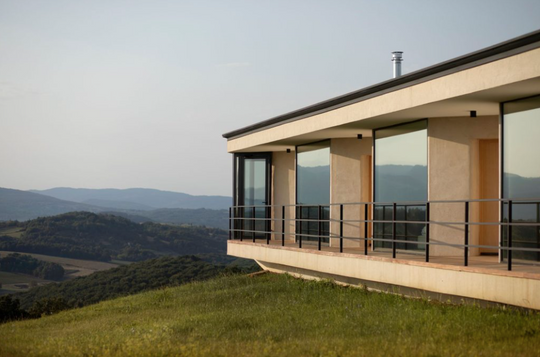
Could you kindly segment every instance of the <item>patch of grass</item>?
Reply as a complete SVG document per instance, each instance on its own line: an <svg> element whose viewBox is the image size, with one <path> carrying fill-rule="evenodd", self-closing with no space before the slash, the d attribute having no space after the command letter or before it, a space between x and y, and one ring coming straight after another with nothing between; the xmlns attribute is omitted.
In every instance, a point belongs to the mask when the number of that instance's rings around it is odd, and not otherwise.
<svg viewBox="0 0 540 357"><path fill-rule="evenodd" d="M455 306L421 300L413 300L394 295L370 292L363 289L341 287L331 283L299 280L285 275L265 274L253 277L243 276L230 276L173 288L161 289L65 312L36 320L9 323L0 326L0 355L15 356L281 356L540 356L540 314L536 312L469 306Z"/></svg>

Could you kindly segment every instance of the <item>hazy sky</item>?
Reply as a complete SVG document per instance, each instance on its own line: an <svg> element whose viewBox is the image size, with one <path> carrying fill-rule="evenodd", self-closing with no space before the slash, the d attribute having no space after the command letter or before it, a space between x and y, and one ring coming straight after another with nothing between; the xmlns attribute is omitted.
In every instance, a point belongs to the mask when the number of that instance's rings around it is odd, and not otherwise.
<svg viewBox="0 0 540 357"><path fill-rule="evenodd" d="M540 28L540 0L493 1L456 0L450 1L224 1L114 1L51 1L0 0L0 187L23 189L42 189L61 186L96 188L144 187L198 194L231 194L231 159L221 134L304 106L388 79L392 74L390 51L404 50L403 72L407 73L511 38Z"/></svg>

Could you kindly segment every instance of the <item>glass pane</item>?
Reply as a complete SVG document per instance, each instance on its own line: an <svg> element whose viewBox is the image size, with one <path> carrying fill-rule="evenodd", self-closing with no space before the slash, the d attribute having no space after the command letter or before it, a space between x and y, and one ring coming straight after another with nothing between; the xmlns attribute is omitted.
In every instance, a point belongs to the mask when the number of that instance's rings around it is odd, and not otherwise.
<svg viewBox="0 0 540 357"><path fill-rule="evenodd" d="M266 159L252 159L246 158L244 162L244 205L249 206L257 206L266 205ZM247 230L255 231L255 238L264 238L264 233L266 230L266 213L267 209L264 207L247 207L243 217L252 219L245 220L246 224L245 225Z"/></svg>
<svg viewBox="0 0 540 357"><path fill-rule="evenodd" d="M389 203L396 202L396 220L407 221L425 221L425 205L405 203L412 201L427 201L427 120L415 122L375 131L375 175L374 179L375 191L374 202ZM395 225L396 240L418 242L425 241L425 225L417 223L399 223ZM375 238L393 239L393 223L374 223L374 234ZM394 208L392 204L375 205L374 214L375 220L392 220ZM421 244L397 243L396 247L400 249L415 250L425 250L425 246ZM391 242L375 242L375 247L391 247Z"/></svg>
<svg viewBox="0 0 540 357"><path fill-rule="evenodd" d="M297 158L297 204L328 204L330 201L330 140L318 143L300 146L298 147Z"/></svg>
<svg viewBox="0 0 540 357"><path fill-rule="evenodd" d="M297 236L302 235L302 241L318 241L319 231L322 237L322 242L328 243L329 229L329 222L330 182L330 140L301 146L297 147L297 204L308 205L314 204L311 206L302 206L297 208ZM324 220L319 224L318 219ZM319 215L319 206L321 206L321 211Z"/></svg>
<svg viewBox="0 0 540 357"><path fill-rule="evenodd" d="M380 202L411 201L427 201L427 120L385 129L377 130L375 134L375 201Z"/></svg>
<svg viewBox="0 0 540 357"><path fill-rule="evenodd" d="M252 206L253 205L261 205L266 204L266 159L245 159L244 168L244 205Z"/></svg>
<svg viewBox="0 0 540 357"><path fill-rule="evenodd" d="M503 197L515 200L524 199L540 199L540 96L503 104L504 117L503 136L503 165L504 169L503 182ZM540 230L536 227L514 226L512 234L512 246L517 247L540 248ZM540 222L540 205L535 202L514 202L512 206L512 222ZM514 258L540 261L540 254L536 252L520 252L516 251L512 254ZM505 204L503 220L508 221L508 208ZM507 245L507 232L503 229L503 244Z"/></svg>

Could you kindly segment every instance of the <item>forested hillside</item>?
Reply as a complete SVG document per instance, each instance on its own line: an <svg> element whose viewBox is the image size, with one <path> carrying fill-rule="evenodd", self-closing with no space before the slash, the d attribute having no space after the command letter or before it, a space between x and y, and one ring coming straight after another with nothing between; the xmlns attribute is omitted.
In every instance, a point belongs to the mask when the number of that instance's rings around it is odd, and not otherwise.
<svg viewBox="0 0 540 357"><path fill-rule="evenodd" d="M0 222L0 250L45 254L73 258L106 261L113 259L132 261L139 261L149 259L161 254L182 254L225 253L227 236L225 231L218 229L193 226L184 227L150 223L137 224L125 218L107 214L98 214L86 212L72 212L56 216L40 218L25 222L10 221L6 222Z"/></svg>
<svg viewBox="0 0 540 357"><path fill-rule="evenodd" d="M138 223L149 222L155 222L180 225L190 225L228 229L228 210L200 209L165 208L164 208L148 211L138 211L128 210L107 212L116 215L124 217Z"/></svg>
<svg viewBox="0 0 540 357"><path fill-rule="evenodd" d="M256 270L255 266L242 269L221 264L212 264L194 256L181 256L179 257L164 257L136 263L104 271L94 273L88 276L60 283L54 283L34 288L26 292L17 294L13 297L20 300L22 309L30 309L35 303L48 299L63 299L68 306L75 307L91 304L104 300L162 287L179 285L191 281L204 280L222 273L229 272L251 271Z"/></svg>

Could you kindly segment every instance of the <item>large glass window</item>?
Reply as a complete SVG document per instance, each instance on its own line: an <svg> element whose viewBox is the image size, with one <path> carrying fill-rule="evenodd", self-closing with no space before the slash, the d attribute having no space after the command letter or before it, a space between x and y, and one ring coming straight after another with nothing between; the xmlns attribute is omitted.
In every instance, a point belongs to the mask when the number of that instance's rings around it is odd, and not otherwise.
<svg viewBox="0 0 540 357"><path fill-rule="evenodd" d="M319 222L311 221L320 219L329 220L330 186L330 141L327 140L297 147L297 154L296 177L297 182L296 189L296 197L298 206L297 213L298 222L296 228L297 237L301 234L302 240L309 241L318 241L319 229L321 235L326 237L322 242L328 243L329 227L328 221L319 225Z"/></svg>
<svg viewBox="0 0 540 357"><path fill-rule="evenodd" d="M416 201L427 201L427 120L416 121L416 122L379 129L374 132L375 142L375 160L374 181L375 193L374 201L382 204L374 204L374 220L391 220L394 212L393 202L396 202L396 220L407 221L405 220L418 221L425 220L425 204L412 203ZM399 223L396 226L396 240L420 242L425 240L425 224ZM393 239L393 225L389 223L374 223L374 238ZM420 244L397 243L397 249L420 250L425 249L424 245ZM375 247L391 247L391 242L375 242Z"/></svg>
<svg viewBox="0 0 540 357"><path fill-rule="evenodd" d="M522 199L540 199L540 96L506 103L503 104L503 197L514 200L512 206L512 222L540 222L540 202L530 202L518 201ZM515 247L540 248L540 232L538 227L528 226L514 226L512 230L512 245ZM520 252L516 251L512 254L514 258L540 261L540 253L534 252ZM508 204L504 205L503 219L508 222ZM507 245L507 231L503 229L503 244Z"/></svg>

